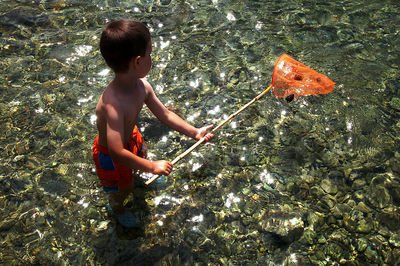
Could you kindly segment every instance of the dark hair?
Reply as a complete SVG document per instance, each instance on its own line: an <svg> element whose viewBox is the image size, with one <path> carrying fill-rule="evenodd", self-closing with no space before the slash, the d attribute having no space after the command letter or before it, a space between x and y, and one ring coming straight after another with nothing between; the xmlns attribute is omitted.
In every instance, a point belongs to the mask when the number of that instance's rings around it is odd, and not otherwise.
<svg viewBox="0 0 400 266"><path fill-rule="evenodd" d="M145 56L147 46L151 39L151 36L149 31L144 24L135 21L127 20L118 20L108 23L102 33L100 41L100 51L108 66L115 72L127 72L131 59L137 56Z"/></svg>

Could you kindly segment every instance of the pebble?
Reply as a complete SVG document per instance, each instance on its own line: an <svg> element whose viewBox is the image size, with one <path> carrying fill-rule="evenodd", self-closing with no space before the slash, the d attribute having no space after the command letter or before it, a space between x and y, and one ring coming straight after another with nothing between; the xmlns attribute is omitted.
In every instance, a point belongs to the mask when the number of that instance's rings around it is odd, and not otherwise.
<svg viewBox="0 0 400 266"><path fill-rule="evenodd" d="M321 182L321 188L327 193L332 194L336 194L338 192L338 188L337 185L333 184L331 180L327 179L323 179Z"/></svg>
<svg viewBox="0 0 400 266"><path fill-rule="evenodd" d="M400 246L400 234L396 233L392 234L392 235L389 240L389 243L397 248L399 248Z"/></svg>
<svg viewBox="0 0 400 266"><path fill-rule="evenodd" d="M367 206L364 202L359 202L356 207L356 209L364 213L369 213L373 210Z"/></svg>

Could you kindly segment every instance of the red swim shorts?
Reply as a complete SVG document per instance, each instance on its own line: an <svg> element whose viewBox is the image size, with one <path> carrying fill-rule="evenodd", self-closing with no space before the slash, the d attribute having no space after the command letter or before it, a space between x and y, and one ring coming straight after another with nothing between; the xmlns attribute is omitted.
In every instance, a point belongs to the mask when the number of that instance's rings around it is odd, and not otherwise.
<svg viewBox="0 0 400 266"><path fill-rule="evenodd" d="M102 146L98 142L98 135L93 144L92 153L93 157L96 167L97 174L102 185L105 191L109 192L116 191L120 189L125 188L133 183L133 178L132 169L113 161L110 156L108 149ZM144 140L141 134L136 125L133 130L131 139L123 146L132 152L132 153L141 157L145 157L147 150Z"/></svg>

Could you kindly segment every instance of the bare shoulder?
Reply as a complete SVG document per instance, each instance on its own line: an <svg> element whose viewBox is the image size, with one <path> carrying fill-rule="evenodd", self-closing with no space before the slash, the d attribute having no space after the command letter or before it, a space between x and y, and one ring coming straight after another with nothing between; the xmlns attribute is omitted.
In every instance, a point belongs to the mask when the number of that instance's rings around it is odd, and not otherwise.
<svg viewBox="0 0 400 266"><path fill-rule="evenodd" d="M153 91L153 89L150 83L145 79L139 79L139 85L140 83L142 87L143 85L143 89L146 95L146 98L148 98L148 97Z"/></svg>
<svg viewBox="0 0 400 266"><path fill-rule="evenodd" d="M143 85L145 88L151 88L152 90L152 87L148 81L144 78L139 79L140 83L141 81Z"/></svg>
<svg viewBox="0 0 400 266"><path fill-rule="evenodd" d="M98 102L96 109L96 113L106 116L108 115L110 110L116 110L121 109L120 104L114 91L108 87L104 91L101 96Z"/></svg>

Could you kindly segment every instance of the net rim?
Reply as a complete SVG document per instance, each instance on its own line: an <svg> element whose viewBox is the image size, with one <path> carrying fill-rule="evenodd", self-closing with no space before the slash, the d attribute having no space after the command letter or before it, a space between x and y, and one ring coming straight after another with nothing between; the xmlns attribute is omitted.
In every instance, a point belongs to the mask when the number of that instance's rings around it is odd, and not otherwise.
<svg viewBox="0 0 400 266"><path fill-rule="evenodd" d="M279 61L280 63L281 58L285 56L291 57L287 54L285 53L281 55L276 62L274 68L272 75L272 77L271 84L274 89L275 87L274 85L275 81L275 75L278 63Z"/></svg>

